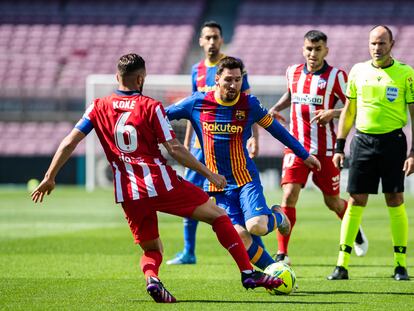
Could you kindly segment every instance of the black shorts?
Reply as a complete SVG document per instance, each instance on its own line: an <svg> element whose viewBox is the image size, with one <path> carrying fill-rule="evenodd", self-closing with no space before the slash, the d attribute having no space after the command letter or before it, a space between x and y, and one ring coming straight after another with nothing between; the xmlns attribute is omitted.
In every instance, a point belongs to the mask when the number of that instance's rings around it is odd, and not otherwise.
<svg viewBox="0 0 414 311"><path fill-rule="evenodd" d="M403 170L403 166L407 156L407 144L406 137L402 130L398 129L389 133L383 134L367 134L357 131L351 142L351 149L349 174L347 191L351 194L361 194L365 193L372 194L377 194L380 178L382 183L382 193L395 193L404 192L404 181L405 175Z"/></svg>

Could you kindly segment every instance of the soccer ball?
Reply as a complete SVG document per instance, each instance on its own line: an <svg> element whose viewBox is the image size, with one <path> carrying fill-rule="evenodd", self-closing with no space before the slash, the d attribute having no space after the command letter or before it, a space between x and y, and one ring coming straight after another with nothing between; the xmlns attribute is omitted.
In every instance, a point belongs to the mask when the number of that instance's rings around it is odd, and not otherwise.
<svg viewBox="0 0 414 311"><path fill-rule="evenodd" d="M265 273L283 280L283 284L277 288L270 290L266 290L272 295L288 295L297 289L296 281L296 277L295 273L291 267L285 263L281 262L277 262L268 266L264 271Z"/></svg>

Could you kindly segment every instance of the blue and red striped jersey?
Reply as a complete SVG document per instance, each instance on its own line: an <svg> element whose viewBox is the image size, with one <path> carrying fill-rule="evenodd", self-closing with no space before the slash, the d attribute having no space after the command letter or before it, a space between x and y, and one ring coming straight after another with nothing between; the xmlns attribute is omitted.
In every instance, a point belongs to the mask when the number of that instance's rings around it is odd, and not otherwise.
<svg viewBox="0 0 414 311"><path fill-rule="evenodd" d="M294 151L301 159L306 159L309 155L300 143L278 122L271 117L255 96L242 93L232 103L225 103L214 97L215 91L205 93L197 92L175 104L167 107L166 112L170 120L186 119L190 120L202 147L206 166L212 171L225 176L227 183L225 190L234 189L260 177L253 161L249 156L246 146L247 141L251 136L251 125L257 123L268 131L276 138ZM221 191L206 180L203 188L207 191Z"/></svg>
<svg viewBox="0 0 414 311"><path fill-rule="evenodd" d="M214 90L215 84L215 76L216 74L218 61L214 63L209 62L208 59L204 59L199 62L193 65L191 74L192 84L192 91L193 93L197 91L205 93ZM204 163L203 157L200 144L194 131L191 140L190 151L196 158L198 160ZM202 187L205 177L190 169L186 169L185 178L190 181L198 187ZM246 91L250 89L247 72L243 69L243 73L242 92ZM222 58L226 56L223 54Z"/></svg>

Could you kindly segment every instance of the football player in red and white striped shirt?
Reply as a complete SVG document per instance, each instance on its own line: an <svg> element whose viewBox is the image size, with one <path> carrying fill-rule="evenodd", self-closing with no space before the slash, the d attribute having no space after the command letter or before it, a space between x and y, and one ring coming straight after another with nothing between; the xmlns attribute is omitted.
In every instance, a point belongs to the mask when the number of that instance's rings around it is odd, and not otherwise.
<svg viewBox="0 0 414 311"><path fill-rule="evenodd" d="M253 270L245 247L225 211L212 202L204 191L179 177L162 156L158 144L162 144L171 156L181 164L194 170L204 176L220 189L226 186L226 178L212 172L194 157L176 138L161 103L141 94L145 78L145 62L138 54L128 54L121 57L118 63L117 77L120 87L113 95L95 100L69 135L64 138L55 154L43 180L31 194L33 202L42 202L45 194L50 194L55 185L55 177L60 169L68 159L78 144L94 128L113 171L116 203L121 203L136 243L140 245L144 252L141 258L141 268L146 278L148 292L156 302L168 303L176 301L175 297L167 291L158 278L158 273L162 258L162 244L159 237L157 211L184 217L190 217L210 224L215 232L219 241L228 251L236 262L242 275L242 285L246 288L264 287L268 289L276 288L283 283L281 279Z"/></svg>
<svg viewBox="0 0 414 311"><path fill-rule="evenodd" d="M298 139L309 153L315 155L319 160L322 167L320 171L312 171L314 183L319 187L323 194L325 204L342 219L347 207L347 201L340 198L340 171L334 166L332 161L336 139L333 119L338 118L342 109L336 107L338 103L345 103L345 96L347 76L343 70L331 66L324 60L328 53L327 37L322 31L312 30L305 34L304 39L303 53L306 63L293 65L288 68L286 74L288 90L269 111L272 116L284 122L285 120L278 112L290 106L290 131L293 136ZM282 179L281 183L283 191L282 209L291 221L292 230L296 220L296 206L301 188L305 186L311 170L290 150L286 148L283 162ZM275 261L283 261L290 264L290 260L287 256L290 235L284 236L278 234L278 253ZM357 256L364 256L367 250L368 242L361 229L354 244Z"/></svg>

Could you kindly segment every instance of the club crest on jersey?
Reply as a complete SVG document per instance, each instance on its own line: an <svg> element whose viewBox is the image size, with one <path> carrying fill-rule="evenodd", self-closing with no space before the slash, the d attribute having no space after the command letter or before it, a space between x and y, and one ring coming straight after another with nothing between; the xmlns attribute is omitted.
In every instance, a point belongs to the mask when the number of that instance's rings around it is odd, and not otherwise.
<svg viewBox="0 0 414 311"><path fill-rule="evenodd" d="M391 102L393 102L398 96L398 88L389 86L387 86L386 89L386 98Z"/></svg>
<svg viewBox="0 0 414 311"><path fill-rule="evenodd" d="M240 121L240 120L244 120L246 117L246 112L242 110L236 110L235 114L235 118Z"/></svg>
<svg viewBox="0 0 414 311"><path fill-rule="evenodd" d="M320 78L318 82L318 88L321 89L321 90L326 88L327 82L325 79Z"/></svg>

